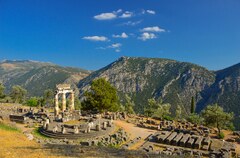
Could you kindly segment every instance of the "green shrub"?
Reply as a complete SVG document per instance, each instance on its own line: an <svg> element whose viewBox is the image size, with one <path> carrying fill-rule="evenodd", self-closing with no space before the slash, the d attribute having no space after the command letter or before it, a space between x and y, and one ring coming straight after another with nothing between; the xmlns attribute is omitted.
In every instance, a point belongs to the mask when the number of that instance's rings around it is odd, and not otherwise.
<svg viewBox="0 0 240 158"><path fill-rule="evenodd" d="M28 99L26 104L31 107L35 107L38 106L38 98L34 97L31 97L29 100Z"/></svg>
<svg viewBox="0 0 240 158"><path fill-rule="evenodd" d="M188 115L186 119L188 120L186 121L188 121L195 124L202 124L203 123L203 119L200 115L193 113L189 115Z"/></svg>
<svg viewBox="0 0 240 158"><path fill-rule="evenodd" d="M224 139L225 136L223 132L220 132L218 135L219 139Z"/></svg>
<svg viewBox="0 0 240 158"><path fill-rule="evenodd" d="M167 115L168 116L163 116L163 119L170 121L174 120L172 117Z"/></svg>

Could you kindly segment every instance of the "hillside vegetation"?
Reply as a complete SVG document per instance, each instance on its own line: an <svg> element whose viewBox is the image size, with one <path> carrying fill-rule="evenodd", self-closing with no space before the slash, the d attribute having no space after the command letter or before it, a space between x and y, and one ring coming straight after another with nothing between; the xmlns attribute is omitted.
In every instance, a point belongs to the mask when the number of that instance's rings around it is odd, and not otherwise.
<svg viewBox="0 0 240 158"><path fill-rule="evenodd" d="M90 72L82 69L77 68L63 67L49 63L38 62L34 61L23 60L17 61L13 61L5 60L7 61L0 62L0 83L2 83L6 88L6 92L8 93L10 91L11 87L15 85L19 85L26 89L27 90L29 95L32 96L39 96L43 94L44 90L49 89L55 89L56 84L66 82L74 85L79 82L82 78L86 77Z"/></svg>

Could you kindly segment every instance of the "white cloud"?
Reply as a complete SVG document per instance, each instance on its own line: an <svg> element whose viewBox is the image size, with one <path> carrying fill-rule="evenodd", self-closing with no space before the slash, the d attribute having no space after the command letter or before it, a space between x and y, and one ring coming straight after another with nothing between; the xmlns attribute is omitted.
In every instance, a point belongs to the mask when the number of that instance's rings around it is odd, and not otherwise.
<svg viewBox="0 0 240 158"><path fill-rule="evenodd" d="M120 49L116 49L115 52L121 52L121 50Z"/></svg>
<svg viewBox="0 0 240 158"><path fill-rule="evenodd" d="M154 10L146 10L147 13L155 15L153 14L157 14L156 13Z"/></svg>
<svg viewBox="0 0 240 158"><path fill-rule="evenodd" d="M110 45L105 47L99 47L95 49L99 49L103 50L110 49L114 49L116 53L117 52L120 52L122 50L120 49L122 45L121 43L114 43Z"/></svg>
<svg viewBox="0 0 240 158"><path fill-rule="evenodd" d="M112 37L117 38L128 38L128 35L124 32L120 35L112 35Z"/></svg>
<svg viewBox="0 0 240 158"><path fill-rule="evenodd" d="M110 48L119 48L123 45L120 43L115 43L109 46L107 47Z"/></svg>
<svg viewBox="0 0 240 158"><path fill-rule="evenodd" d="M143 32L139 38L141 40L145 41L150 39L154 39L157 38L155 34L153 33L144 32L144 34Z"/></svg>
<svg viewBox="0 0 240 158"><path fill-rule="evenodd" d="M144 32L166 32L166 30L161 28L157 26L152 26L154 27L147 27L142 29L141 31Z"/></svg>
<svg viewBox="0 0 240 158"><path fill-rule="evenodd" d="M116 13L120 13L124 10L121 9L116 10L118 11L113 11Z"/></svg>
<svg viewBox="0 0 240 158"><path fill-rule="evenodd" d="M133 13L128 11L126 11L120 16L118 17L123 18L129 18L133 16Z"/></svg>
<svg viewBox="0 0 240 158"><path fill-rule="evenodd" d="M108 38L104 36L88 36L81 38L85 40L96 41L108 41Z"/></svg>
<svg viewBox="0 0 240 158"><path fill-rule="evenodd" d="M117 17L116 13L102 13L93 17L96 19L99 20L109 20L117 18Z"/></svg>
<svg viewBox="0 0 240 158"><path fill-rule="evenodd" d="M140 21L130 21L120 24L120 25L133 26L140 24L143 20L138 20Z"/></svg>

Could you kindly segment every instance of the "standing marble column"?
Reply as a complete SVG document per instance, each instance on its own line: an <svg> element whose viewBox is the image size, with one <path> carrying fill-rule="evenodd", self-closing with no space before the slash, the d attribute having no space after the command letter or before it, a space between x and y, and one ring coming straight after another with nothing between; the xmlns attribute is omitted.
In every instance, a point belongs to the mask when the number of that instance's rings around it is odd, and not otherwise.
<svg viewBox="0 0 240 158"><path fill-rule="evenodd" d="M56 94L55 97L55 115L56 117L59 113L59 107L58 98L58 94Z"/></svg>
<svg viewBox="0 0 240 158"><path fill-rule="evenodd" d="M65 111L66 109L66 93L62 93L62 111Z"/></svg>

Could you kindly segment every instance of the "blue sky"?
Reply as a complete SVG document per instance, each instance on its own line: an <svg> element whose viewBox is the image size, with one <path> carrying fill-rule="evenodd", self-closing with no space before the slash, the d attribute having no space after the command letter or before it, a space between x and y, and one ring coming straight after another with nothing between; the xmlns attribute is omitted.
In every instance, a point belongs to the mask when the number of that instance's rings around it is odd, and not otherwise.
<svg viewBox="0 0 240 158"><path fill-rule="evenodd" d="M122 56L128 56L151 57L166 58L199 64L212 70L216 70L224 68L240 62L240 0L130 0L37 0L0 0L0 60L7 59L26 59L51 62L62 65L67 66L81 67L86 69L95 70L107 65Z"/></svg>

